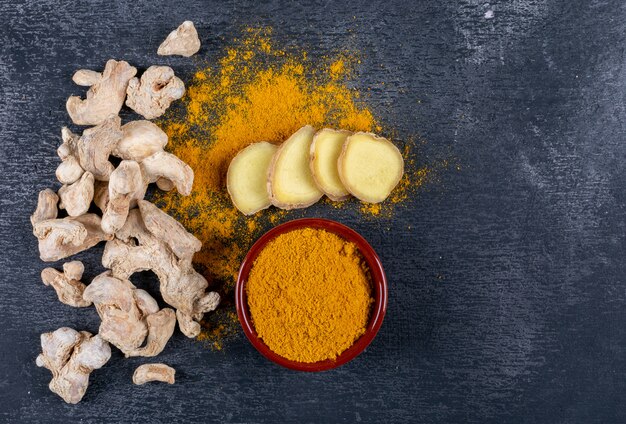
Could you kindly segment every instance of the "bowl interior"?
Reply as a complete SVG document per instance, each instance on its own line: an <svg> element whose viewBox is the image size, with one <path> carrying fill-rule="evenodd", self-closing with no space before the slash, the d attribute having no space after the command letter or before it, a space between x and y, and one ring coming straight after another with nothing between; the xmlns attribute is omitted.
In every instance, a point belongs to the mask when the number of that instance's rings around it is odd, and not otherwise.
<svg viewBox="0 0 626 424"><path fill-rule="evenodd" d="M284 367L295 370L314 372L332 369L348 362L360 354L370 343L376 335L382 323L386 311L387 299L387 280L381 262L376 253L363 237L347 226L331 220L315 218L306 218L287 222L272 229L263 235L252 247L242 263L236 285L235 301L239 320L247 337L256 349L268 359ZM306 363L289 360L275 353L259 339L254 327L248 306L245 288L249 274L255 260L267 243L279 235L296 229L305 227L323 229L338 235L346 240L354 243L359 249L369 267L374 291L374 301L369 322L365 332L357 341L334 360L327 360L311 363Z"/></svg>

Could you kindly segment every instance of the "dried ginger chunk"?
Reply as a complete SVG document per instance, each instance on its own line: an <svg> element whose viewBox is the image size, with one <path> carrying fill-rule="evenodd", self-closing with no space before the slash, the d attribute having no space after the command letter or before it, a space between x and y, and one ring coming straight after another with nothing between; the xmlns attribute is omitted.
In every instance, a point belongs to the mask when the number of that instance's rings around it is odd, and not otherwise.
<svg viewBox="0 0 626 424"><path fill-rule="evenodd" d="M169 384L174 384L175 380L175 369L163 363L151 363L140 365L135 371L132 379L134 384L139 385L155 381L165 382Z"/></svg>

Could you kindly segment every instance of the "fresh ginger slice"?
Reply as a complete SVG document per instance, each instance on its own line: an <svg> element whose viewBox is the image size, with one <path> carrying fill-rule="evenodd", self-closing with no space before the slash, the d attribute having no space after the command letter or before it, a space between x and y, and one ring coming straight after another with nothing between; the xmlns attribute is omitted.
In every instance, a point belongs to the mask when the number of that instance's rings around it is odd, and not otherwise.
<svg viewBox="0 0 626 424"><path fill-rule="evenodd" d="M267 188L267 175L269 166L273 156L278 147L267 142L259 142L248 146L242 150L234 157L229 166L227 174L227 189L236 208L246 215L251 215L263 209L268 208L271 204Z"/></svg>
<svg viewBox="0 0 626 424"><path fill-rule="evenodd" d="M280 146L274 155L268 173L267 187L272 204L283 209L304 208L317 202L323 195L314 180L309 165L309 155L311 143L315 134L314 128L308 125L301 128Z"/></svg>
<svg viewBox="0 0 626 424"><path fill-rule="evenodd" d="M404 165L402 155L396 146L386 139L373 134L360 132L349 136L343 146L338 162L338 168L341 181L349 192L360 200L370 203L379 203L386 199L402 177Z"/></svg>
<svg viewBox="0 0 626 424"><path fill-rule="evenodd" d="M338 201L345 200L350 194L346 189L340 179L337 164L345 140L353 133L343 130L323 129L316 134L311 144L310 153L310 166L313 177L317 185L331 200Z"/></svg>

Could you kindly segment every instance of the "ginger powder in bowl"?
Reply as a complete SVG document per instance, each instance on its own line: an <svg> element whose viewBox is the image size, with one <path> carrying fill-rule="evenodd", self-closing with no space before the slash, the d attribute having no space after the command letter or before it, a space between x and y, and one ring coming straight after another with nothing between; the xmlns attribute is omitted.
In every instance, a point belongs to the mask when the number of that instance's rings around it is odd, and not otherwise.
<svg viewBox="0 0 626 424"><path fill-rule="evenodd" d="M358 234L336 222L317 219L303 219L289 222L271 231L252 248L242 267L238 283L237 307L246 335L264 355L283 366L311 371L333 368L355 357L369 343L380 325L386 302L386 284L382 289L373 280L380 281L381 268L373 274L370 262L363 253L363 248L379 262L372 249ZM376 328L371 327L374 315ZM358 340L363 346L354 347Z"/></svg>

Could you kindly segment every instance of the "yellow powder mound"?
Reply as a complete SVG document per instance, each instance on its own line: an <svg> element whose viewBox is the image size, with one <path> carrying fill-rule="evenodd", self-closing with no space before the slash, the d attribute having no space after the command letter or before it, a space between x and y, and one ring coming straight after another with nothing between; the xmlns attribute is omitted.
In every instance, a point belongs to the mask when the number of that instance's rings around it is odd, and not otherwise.
<svg viewBox="0 0 626 424"><path fill-rule="evenodd" d="M258 213L252 217L245 217L232 206L225 187L225 176L230 161L239 150L254 142L263 141L280 143L306 123L318 128L331 127L359 131L382 131L369 108L361 101L358 91L348 87L348 82L353 75L356 59L348 54L313 62L301 51L286 51L275 47L270 29L247 29L241 38L233 41L215 66L199 69L187 86L187 91L181 107L171 109L158 123L170 137L167 149L189 164L195 172L195 180L191 196L183 197L174 192L157 192L153 200L163 209L181 221L183 225L202 241L204 247L194 258L199 270L224 294L226 308L211 315L212 325L235 324L230 296L241 260L255 239L268 227L280 223L289 213L272 208ZM207 331L202 337L210 341L211 337ZM355 208L356 202L343 202L351 205Z"/></svg>
<svg viewBox="0 0 626 424"><path fill-rule="evenodd" d="M324 230L305 228L279 235L264 248L256 259L250 272L246 286L249 309L257 334L272 351L290 360L309 363L335 358L347 349L365 332L373 299L369 272L357 247L338 236Z"/></svg>

